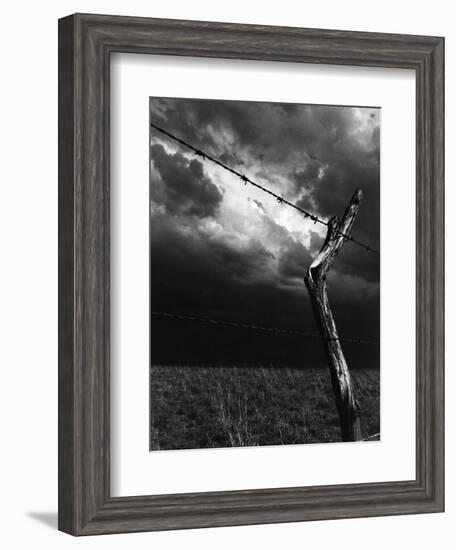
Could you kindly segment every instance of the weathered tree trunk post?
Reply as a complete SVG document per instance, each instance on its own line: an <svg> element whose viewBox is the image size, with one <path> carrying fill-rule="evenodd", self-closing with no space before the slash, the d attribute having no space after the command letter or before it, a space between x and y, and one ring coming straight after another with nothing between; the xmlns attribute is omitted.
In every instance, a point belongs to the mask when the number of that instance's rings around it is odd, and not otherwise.
<svg viewBox="0 0 456 550"><path fill-rule="evenodd" d="M362 439L359 414L359 407L345 358L343 353L334 319L329 302L326 289L327 283L326 278L327 274L344 243L350 236L362 197L362 192L359 188L354 193L341 221L336 216L329 221L326 239L319 254L310 266L304 279L309 293L316 321L320 331L328 362L333 389L340 420L341 436L343 441L357 441Z"/></svg>

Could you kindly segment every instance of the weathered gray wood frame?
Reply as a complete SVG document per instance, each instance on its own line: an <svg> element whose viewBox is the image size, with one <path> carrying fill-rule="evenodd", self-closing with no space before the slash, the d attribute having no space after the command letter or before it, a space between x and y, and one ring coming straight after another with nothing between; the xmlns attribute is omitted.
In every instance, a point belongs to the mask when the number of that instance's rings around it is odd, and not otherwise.
<svg viewBox="0 0 456 550"><path fill-rule="evenodd" d="M251 524L443 511L444 503L444 51L444 38L431 37L213 23L78 14L59 20L59 529L77 535ZM110 53L127 52L259 60L406 68L416 70L416 220L417 238L416 261L416 479L396 482L114 498L110 496L109 275L109 154Z"/></svg>

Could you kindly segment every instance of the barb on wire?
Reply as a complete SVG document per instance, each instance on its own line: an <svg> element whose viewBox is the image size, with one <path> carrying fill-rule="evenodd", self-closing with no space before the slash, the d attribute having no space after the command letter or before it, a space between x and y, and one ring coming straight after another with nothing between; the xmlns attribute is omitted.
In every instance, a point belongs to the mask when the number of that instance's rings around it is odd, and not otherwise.
<svg viewBox="0 0 456 550"><path fill-rule="evenodd" d="M323 220L317 216L303 209L295 204L290 202L283 197L275 193L250 179L246 176L226 165L214 157L196 148L190 144L151 122L150 126L175 141L183 145L194 152L194 154L210 161L238 177L242 180L246 186L248 183L275 198L279 204L284 204L300 212L306 218L310 218L315 224L318 223L327 227L330 223ZM355 239L351 236L339 231L338 234L342 236L346 240L351 242L363 248L368 252L379 254L379 252L371 247Z"/></svg>
<svg viewBox="0 0 456 550"><path fill-rule="evenodd" d="M296 335L321 340L338 340L342 342L371 345L379 345L378 341L343 337L339 338L325 338L318 334L295 330L286 329L275 327L270 327L246 324L230 321L196 317L197 316L189 316L167 312L152 311L150 315L157 319L167 319L179 321L186 321L223 326L231 328L239 328L266 332L280 334Z"/></svg>

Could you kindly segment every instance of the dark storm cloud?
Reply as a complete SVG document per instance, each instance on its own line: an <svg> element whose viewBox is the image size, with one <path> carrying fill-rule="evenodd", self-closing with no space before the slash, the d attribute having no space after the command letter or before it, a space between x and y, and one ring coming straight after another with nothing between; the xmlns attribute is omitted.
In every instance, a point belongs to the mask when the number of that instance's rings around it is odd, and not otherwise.
<svg viewBox="0 0 456 550"><path fill-rule="evenodd" d="M297 188L305 189L306 195L297 201L298 206L314 209L320 216L330 217L337 215L341 216L355 189L359 187L363 190L364 198L356 222L356 233L364 239L369 241L372 246L377 247L379 236L379 190L379 156L377 150L361 153L349 144L345 144L335 151L332 159L327 161L327 167L323 168L320 177L315 176L315 170L309 175L308 170L297 172L292 175Z"/></svg>
<svg viewBox="0 0 456 550"><path fill-rule="evenodd" d="M302 280L291 289L277 283L266 267L271 256L260 243L253 241L242 250L235 250L227 244L210 240L195 229L190 232L177 226L164 216L156 215L151 224L151 302L153 310L207 318L212 318L310 332L317 332L307 292ZM207 353L207 362L214 361L214 353L223 364L223 357L237 363L246 360L266 364L274 358L288 364L316 365L325 363L319 340L308 340L297 337L280 338L269 337L253 332L246 335L234 329L213 329L208 332L206 324L199 327L173 324L164 332L163 323L152 323L152 357L163 363L162 354L176 362L191 362L194 356L197 363ZM352 293L358 282L349 278L342 284L336 276L330 279L329 284L334 313L342 335L349 336L355 334L359 337L371 337L378 329L378 315L375 291L366 292L354 300ZM305 267L303 257L310 261L308 254L298 246L288 248L281 260L280 275L286 278L300 278ZM353 354L353 350L347 349L354 367L376 364L376 349L362 350L362 356ZM226 349L223 354L219 348Z"/></svg>
<svg viewBox="0 0 456 550"><path fill-rule="evenodd" d="M201 314L205 316L220 316L221 310L233 318L258 322L265 311L270 311L271 299L277 286L267 265L272 255L257 240L251 240L241 249L235 249L229 244L209 237L194 226L190 232L187 227L177 226L164 216L153 215L151 223L151 291L154 303L163 311L179 311L188 314Z"/></svg>
<svg viewBox="0 0 456 550"><path fill-rule="evenodd" d="M278 272L286 278L298 278L303 279L303 275L311 263L313 259L312 255L308 249L298 242L292 242L288 248L284 252L281 256L279 261Z"/></svg>
<svg viewBox="0 0 456 550"><path fill-rule="evenodd" d="M330 161L333 153L331 149L337 148L348 140L352 141L350 134L353 121L352 108L346 107L230 101L186 99L170 99L152 99L151 114L153 122L164 125L184 139L201 146L205 144L213 152L218 149L233 156L234 152L251 155L268 163L289 161L291 157L299 156L301 160ZM225 133L226 140L219 139Z"/></svg>
<svg viewBox="0 0 456 550"><path fill-rule="evenodd" d="M307 190L312 190L318 185L319 181L318 177L320 173L320 161L313 158L302 168L297 170L295 173L291 174L291 179L295 186L297 192L301 192L304 187Z"/></svg>
<svg viewBox="0 0 456 550"><path fill-rule="evenodd" d="M151 181L151 198L159 204L163 204L170 214L185 214L200 217L206 217L214 215L222 199L222 195L220 191L204 173L202 162L195 159L189 160L179 153L167 154L163 146L158 144L150 146L151 159L155 168L161 177L161 181Z"/></svg>
<svg viewBox="0 0 456 550"><path fill-rule="evenodd" d="M318 130L312 131L314 126L303 126L300 122L305 107L291 105L287 106L271 103L180 99L160 99L153 102L152 111L152 120L167 127L184 139L200 147L204 147L212 154L224 155L234 161L242 162L242 157L247 154L251 157L269 162L281 162L287 159L290 153L294 151L298 144L303 154L318 135ZM224 140L218 139L214 136L225 136ZM186 113L185 117L180 116L182 111Z"/></svg>
<svg viewBox="0 0 456 550"><path fill-rule="evenodd" d="M223 184L224 171L209 171L182 146L151 132L151 158L152 162L151 197L153 203L164 206L170 216L154 212L151 221L151 307L156 310L313 332L316 328L310 303L303 281L304 273L323 244L323 236L312 232L303 239L270 214L270 197L248 198L256 216L241 241L224 226L225 220L221 217L227 192ZM335 215L342 216L355 188L360 187L365 195L353 231L355 238L380 249L379 129L377 113L357 121L355 110L350 108L183 99L151 99L151 118L154 123L237 169L306 209L327 219ZM328 276L328 293L341 336L378 340L380 323L379 276L379 257L347 242ZM241 360L232 355L234 349L247 354L249 361L265 362L267 356L284 364L324 364L320 343L316 341L288 341L285 356L277 353L282 344L271 337L252 345L253 333L245 337L195 331L185 326L178 330L179 346L167 341L169 335L158 322L152 328L165 349L175 348L173 361L186 356L186 350L193 350L195 358L207 352L207 337L211 340L211 349L220 362ZM358 366L379 365L378 348L343 346L351 365ZM260 237L255 232L254 222L261 225ZM259 354L255 360L251 347Z"/></svg>
<svg viewBox="0 0 456 550"><path fill-rule="evenodd" d="M226 161L233 166L251 165L256 160L265 169L259 174L263 176L272 171L279 171L290 179L289 198L297 201L299 205L325 217L343 214L345 207L356 187L363 188L364 198L354 232L376 249L379 244L379 125L374 123L364 132L361 140L357 139L354 122L354 108L333 106L326 106L181 99L160 99L152 104L152 118L170 131Z"/></svg>

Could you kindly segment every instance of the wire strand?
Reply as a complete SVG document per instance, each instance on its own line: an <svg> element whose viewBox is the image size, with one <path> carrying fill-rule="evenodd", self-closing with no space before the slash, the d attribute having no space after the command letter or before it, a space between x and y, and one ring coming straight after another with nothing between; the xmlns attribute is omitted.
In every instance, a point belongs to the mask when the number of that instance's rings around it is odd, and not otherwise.
<svg viewBox="0 0 456 550"><path fill-rule="evenodd" d="M362 339L341 337L337 338L327 338L315 333L286 329L275 327L270 327L239 323L232 321L219 320L208 318L204 318L193 316L189 316L167 312L152 311L150 315L157 319L168 319L172 320L196 322L218 326L223 326L231 328L239 328L266 332L280 334L296 335L321 340L338 340L341 342L371 345L379 345L378 341Z"/></svg>
<svg viewBox="0 0 456 550"><path fill-rule="evenodd" d="M249 184L257 188L276 199L279 204L284 204L298 211L313 222L329 227L329 222L323 220L317 216L301 208L295 204L290 202L283 197L255 182L243 174L226 165L219 160L204 152L178 137L151 122L150 126L160 132L191 150L198 156L212 162L241 179L245 185ZM363 248L367 251L379 254L379 252L371 247L340 231L336 232L346 240L353 243Z"/></svg>

